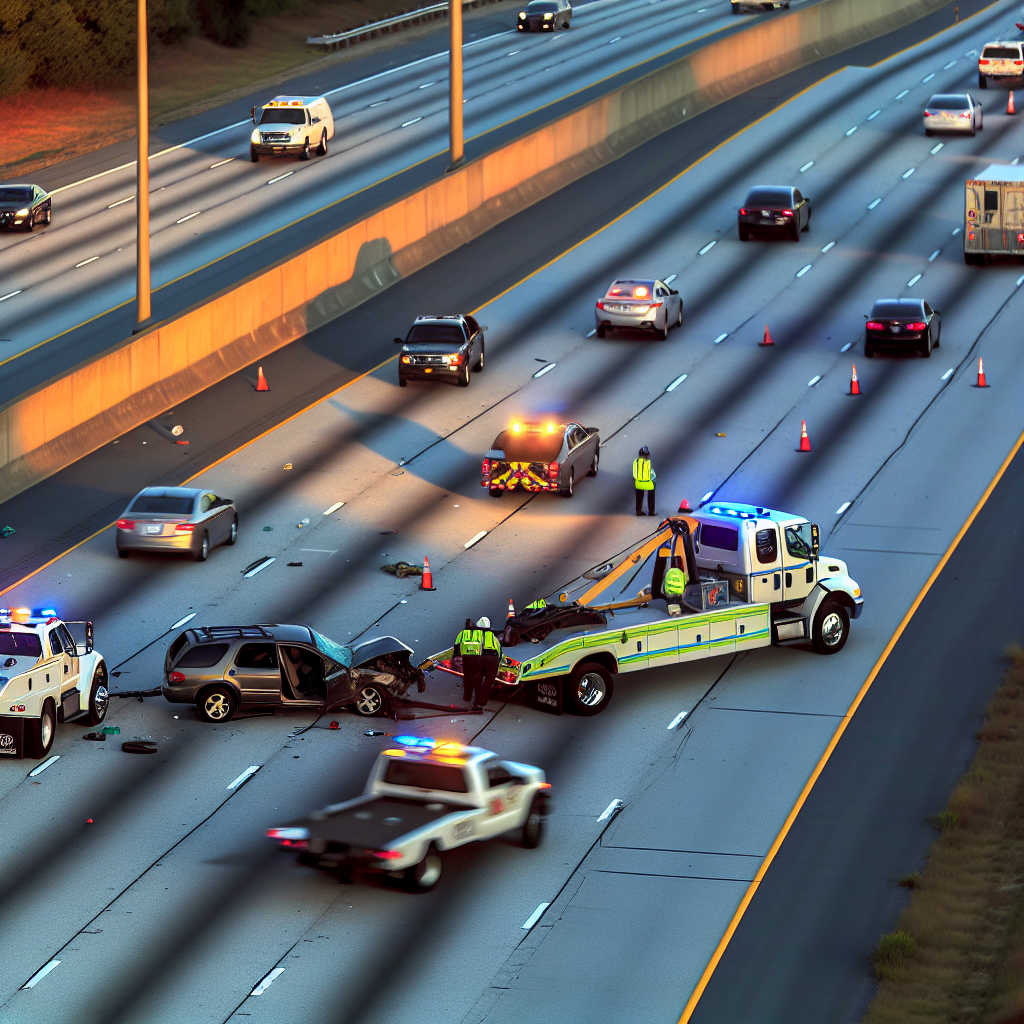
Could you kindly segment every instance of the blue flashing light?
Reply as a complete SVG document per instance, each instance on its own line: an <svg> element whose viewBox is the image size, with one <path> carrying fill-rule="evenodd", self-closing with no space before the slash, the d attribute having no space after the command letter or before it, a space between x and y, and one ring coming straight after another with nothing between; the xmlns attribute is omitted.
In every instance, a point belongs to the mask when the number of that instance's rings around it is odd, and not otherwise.
<svg viewBox="0 0 1024 1024"><path fill-rule="evenodd" d="M56 610L52 608L45 608L39 610L35 614L39 617L58 617L58 614Z"/></svg>
<svg viewBox="0 0 1024 1024"><path fill-rule="evenodd" d="M437 741L430 737L421 737L408 735L394 737L396 743L406 747L417 749L432 749L436 747Z"/></svg>

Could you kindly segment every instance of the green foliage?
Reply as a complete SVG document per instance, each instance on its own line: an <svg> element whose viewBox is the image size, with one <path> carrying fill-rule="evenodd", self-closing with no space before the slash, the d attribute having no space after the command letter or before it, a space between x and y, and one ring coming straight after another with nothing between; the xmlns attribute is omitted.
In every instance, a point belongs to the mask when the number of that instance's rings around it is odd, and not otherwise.
<svg viewBox="0 0 1024 1024"><path fill-rule="evenodd" d="M959 816L957 812L947 809L945 809L932 819L935 827L944 832L957 828L959 825Z"/></svg>
<svg viewBox="0 0 1024 1024"><path fill-rule="evenodd" d="M874 964L877 976L881 978L887 978L906 966L918 950L918 945L914 938L904 931L895 931L882 936L874 953Z"/></svg>

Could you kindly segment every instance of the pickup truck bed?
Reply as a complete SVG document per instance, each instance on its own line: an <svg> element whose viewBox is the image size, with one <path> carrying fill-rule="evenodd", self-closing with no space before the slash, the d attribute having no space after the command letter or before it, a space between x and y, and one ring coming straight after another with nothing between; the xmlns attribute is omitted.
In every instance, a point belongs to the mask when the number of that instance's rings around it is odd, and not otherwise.
<svg viewBox="0 0 1024 1024"><path fill-rule="evenodd" d="M334 813L327 810L292 823L296 826L309 828L311 838L321 839L332 845L372 850L387 848L403 835L436 821L457 810L466 811L467 807L458 807L435 801L424 803L409 799L369 796L358 803L350 804Z"/></svg>

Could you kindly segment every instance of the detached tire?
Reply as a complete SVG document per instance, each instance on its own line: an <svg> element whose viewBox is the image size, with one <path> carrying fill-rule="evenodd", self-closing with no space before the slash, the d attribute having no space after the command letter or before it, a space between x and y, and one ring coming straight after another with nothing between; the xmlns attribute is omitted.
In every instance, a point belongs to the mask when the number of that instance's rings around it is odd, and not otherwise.
<svg viewBox="0 0 1024 1024"><path fill-rule="evenodd" d="M52 746L55 734L56 716L54 701L48 697L43 706L41 715L39 719L26 719L25 724L25 753L27 757L39 759L47 756Z"/></svg>
<svg viewBox="0 0 1024 1024"><path fill-rule="evenodd" d="M836 654L844 647L849 635L850 619L847 609L835 599L826 598L815 615L812 627L812 640L815 650L824 655Z"/></svg>
<svg viewBox="0 0 1024 1024"><path fill-rule="evenodd" d="M441 876L443 867L441 858L434 844L431 843L423 859L417 864L405 869L402 876L402 887L408 892L416 894L424 893L435 887Z"/></svg>
<svg viewBox="0 0 1024 1024"><path fill-rule="evenodd" d="M79 720L83 725L94 726L99 724L105 719L109 704L109 693L107 685L107 674L105 664L101 661L94 672L90 692L87 717Z"/></svg>
<svg viewBox="0 0 1024 1024"><path fill-rule="evenodd" d="M611 673L602 665L592 662L585 662L577 665L563 688L565 709L574 714L587 717L599 714L610 702L613 692L613 681Z"/></svg>
<svg viewBox="0 0 1024 1024"><path fill-rule="evenodd" d="M542 842L545 829L545 817L547 812L546 801L542 796L535 796L532 802L526 819L522 827L521 840L524 847L530 849L537 848Z"/></svg>
<svg viewBox="0 0 1024 1024"><path fill-rule="evenodd" d="M377 685L366 685L359 690L357 701L351 707L354 713L362 717L386 717L388 713L388 697Z"/></svg>
<svg viewBox="0 0 1024 1024"><path fill-rule="evenodd" d="M196 701L197 712L203 721L217 724L229 721L234 715L237 709L237 700L233 692L227 686L214 686L200 694Z"/></svg>

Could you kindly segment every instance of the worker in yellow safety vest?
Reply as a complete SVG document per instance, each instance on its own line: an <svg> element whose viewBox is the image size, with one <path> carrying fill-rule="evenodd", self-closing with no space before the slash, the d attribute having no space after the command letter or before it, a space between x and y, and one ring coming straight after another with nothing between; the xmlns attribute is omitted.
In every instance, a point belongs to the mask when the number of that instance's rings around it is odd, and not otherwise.
<svg viewBox="0 0 1024 1024"><path fill-rule="evenodd" d="M470 619L466 619L466 627L456 636L453 654L462 658L464 686L464 702L472 702L473 710L481 710L486 704L500 664L501 648L497 637L491 629L488 617L481 617L474 628Z"/></svg>
<svg viewBox="0 0 1024 1024"><path fill-rule="evenodd" d="M635 487L636 516L644 515L642 508L645 491L647 496L647 515L655 516L655 488L656 474L652 468L649 449L646 445L639 449L638 457L634 460L632 469Z"/></svg>

